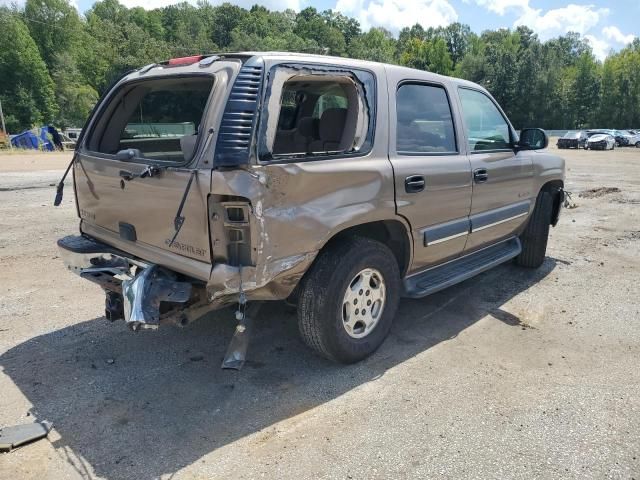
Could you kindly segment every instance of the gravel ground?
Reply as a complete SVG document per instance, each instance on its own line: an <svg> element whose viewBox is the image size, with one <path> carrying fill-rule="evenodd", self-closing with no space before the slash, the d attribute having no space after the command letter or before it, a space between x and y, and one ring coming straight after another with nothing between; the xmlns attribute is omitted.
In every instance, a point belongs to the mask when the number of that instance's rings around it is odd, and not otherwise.
<svg viewBox="0 0 640 480"><path fill-rule="evenodd" d="M70 187L62 207L53 209L54 183L68 158L59 155L54 168L46 155L20 162L14 154L0 160L0 426L49 419L56 427L48 438L0 456L0 479L305 478L617 478L640 478L640 287L640 149L618 149L608 152L562 151L568 163L568 189L574 193L575 208L564 211L558 228L552 229L547 258L540 270L528 271L507 264L426 299L403 301L390 336L378 353L356 366L336 366L313 355L298 339L294 316L280 304L267 305L260 314L246 367L240 372L219 370L220 363L235 324L229 311L183 328L163 327L158 331L132 334L121 321L111 325L104 319L102 291L63 270L54 240L78 229ZM581 197L577 194L600 187L617 187L621 191Z"/></svg>

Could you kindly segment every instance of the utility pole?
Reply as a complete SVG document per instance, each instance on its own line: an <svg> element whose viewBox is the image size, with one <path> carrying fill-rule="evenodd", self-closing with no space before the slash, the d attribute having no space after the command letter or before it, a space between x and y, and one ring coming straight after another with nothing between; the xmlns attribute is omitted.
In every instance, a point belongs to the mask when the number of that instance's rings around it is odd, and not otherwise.
<svg viewBox="0 0 640 480"><path fill-rule="evenodd" d="M5 121L2 108L1 99L0 102L0 117L2 128L3 131L7 138L9 145L9 149L12 149L12 144L8 134L6 130L5 123Z"/></svg>

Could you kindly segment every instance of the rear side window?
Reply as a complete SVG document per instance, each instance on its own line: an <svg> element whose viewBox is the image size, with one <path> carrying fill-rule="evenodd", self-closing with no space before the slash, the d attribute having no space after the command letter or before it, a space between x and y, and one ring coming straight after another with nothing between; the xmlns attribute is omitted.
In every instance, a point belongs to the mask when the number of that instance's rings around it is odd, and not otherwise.
<svg viewBox="0 0 640 480"><path fill-rule="evenodd" d="M213 78L187 78L143 81L123 88L108 105L94 129L88 142L88 148L95 152L114 155L123 150L134 150L136 159L141 161L147 160L181 163L191 160L194 155L200 132L200 127L213 83Z"/></svg>
<svg viewBox="0 0 640 480"><path fill-rule="evenodd" d="M443 87L431 85L417 84L404 84L398 88L396 100L397 117L396 134L396 149L399 154L452 153L457 151L454 125L448 97Z"/></svg>
<svg viewBox="0 0 640 480"><path fill-rule="evenodd" d="M372 146L375 99L375 84L373 75L367 72L356 71L334 70L330 67L317 69L307 65L283 65L274 68L269 75L270 79L268 90L270 94L263 107L262 114L259 153L262 160L313 158L345 154L363 154L368 152Z"/></svg>
<svg viewBox="0 0 640 480"><path fill-rule="evenodd" d="M467 131L469 147L470 152L479 151L511 149L510 129L507 122L491 99L483 93L478 91L464 88L460 88L459 92L462 108L463 117Z"/></svg>

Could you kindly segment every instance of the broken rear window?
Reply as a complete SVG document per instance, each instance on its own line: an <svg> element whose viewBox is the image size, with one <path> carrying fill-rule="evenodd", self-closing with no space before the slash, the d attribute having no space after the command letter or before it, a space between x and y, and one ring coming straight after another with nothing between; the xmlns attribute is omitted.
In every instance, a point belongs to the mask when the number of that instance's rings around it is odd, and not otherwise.
<svg viewBox="0 0 640 480"><path fill-rule="evenodd" d="M149 80L122 87L103 112L88 142L88 149L98 153L114 155L124 150L133 150L136 159L182 163L192 159L198 142L201 124L213 84L213 77L196 77Z"/></svg>

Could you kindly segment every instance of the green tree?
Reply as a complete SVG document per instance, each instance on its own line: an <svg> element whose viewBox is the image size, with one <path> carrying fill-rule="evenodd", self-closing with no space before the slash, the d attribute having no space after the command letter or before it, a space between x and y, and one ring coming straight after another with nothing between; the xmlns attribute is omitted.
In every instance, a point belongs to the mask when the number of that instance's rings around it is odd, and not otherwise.
<svg viewBox="0 0 640 480"><path fill-rule="evenodd" d="M16 132L53 120L57 109L55 101L53 83L36 44L30 35L27 27L17 14L8 9L0 7L0 72L0 95L6 119L6 126L9 131Z"/></svg>
<svg viewBox="0 0 640 480"><path fill-rule="evenodd" d="M352 40L361 34L361 28L359 23L356 19L348 17L336 11L331 10L327 10L321 13L327 25L341 33L347 46L351 44Z"/></svg>
<svg viewBox="0 0 640 480"><path fill-rule="evenodd" d="M211 39L210 32L206 23L206 19L201 15L200 8L195 7L188 3L185 2L168 6L162 9L161 20L166 42L171 46L171 48L176 55L184 55L213 52L218 50L217 46Z"/></svg>
<svg viewBox="0 0 640 480"><path fill-rule="evenodd" d="M431 42L427 42L427 47L428 69L432 72L444 75L449 75L452 73L453 63L448 50L447 45L443 39L439 38Z"/></svg>
<svg viewBox="0 0 640 480"><path fill-rule="evenodd" d="M37 45L41 55L49 68L53 66L57 53L71 50L76 47L81 34L82 24L77 11L67 0L25 0L24 15L31 36Z"/></svg>
<svg viewBox="0 0 640 480"><path fill-rule="evenodd" d="M294 33L300 37L314 41L318 46L321 52L332 55L342 55L345 53L346 45L345 37L339 29L332 27L328 20L327 16L319 14L314 7L309 7L302 10L296 17L296 25Z"/></svg>
<svg viewBox="0 0 640 480"><path fill-rule="evenodd" d="M228 3L224 3L214 9L213 17L210 24L212 29L211 34L212 41L223 49L227 49L232 41L232 37L231 32L249 15L248 11L238 6Z"/></svg>
<svg viewBox="0 0 640 480"><path fill-rule="evenodd" d="M115 0L103 0L96 3L86 14L86 25L82 42L83 48L83 53L77 60L78 67L89 85L99 92L128 70L134 69L146 64L158 62L171 57L171 47L164 41L153 38L141 27L131 20L127 9ZM182 54L189 53L181 50Z"/></svg>
<svg viewBox="0 0 640 480"><path fill-rule="evenodd" d="M390 32L382 28L371 28L368 32L354 39L351 44L349 50L350 57L374 61L390 63L394 63L395 47L396 41L393 37Z"/></svg>
<svg viewBox="0 0 640 480"><path fill-rule="evenodd" d="M56 125L60 127L81 127L86 120L91 110L98 99L98 94L95 89L85 83L84 79L78 68L72 56L68 53L61 53L56 57L55 66L52 75L55 86L56 103L61 107L55 121Z"/></svg>
<svg viewBox="0 0 640 480"><path fill-rule="evenodd" d="M413 37L406 42L405 50L400 57L400 63L408 67L425 70L444 75L450 75L452 71L453 63L449 54L445 41L440 38L434 39L433 41L421 40L417 37Z"/></svg>

